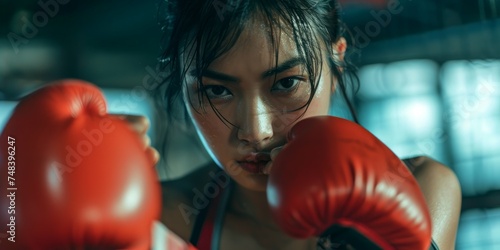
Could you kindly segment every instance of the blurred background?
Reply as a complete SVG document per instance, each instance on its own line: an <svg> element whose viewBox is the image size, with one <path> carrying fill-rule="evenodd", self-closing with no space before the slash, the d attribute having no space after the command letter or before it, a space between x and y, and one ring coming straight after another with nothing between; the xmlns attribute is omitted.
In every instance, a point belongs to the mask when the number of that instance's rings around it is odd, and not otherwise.
<svg viewBox="0 0 500 250"><path fill-rule="evenodd" d="M361 87L354 98L360 122L394 150L401 158L419 155L428 155L446 164L454 170L461 182L463 193L462 215L457 240L457 249L500 249L500 0L419 0L360 0L352 1L342 0L341 4L343 17L351 37L350 42L355 42L359 48L347 55L359 68ZM135 1L25 0L10 1L0 0L0 130L4 126L19 98L52 80L64 78L80 78L97 84L106 94L111 112L142 114L148 116L154 124L161 122L152 102L141 89L162 80L162 74L156 69L160 48L161 31L157 23L158 0ZM180 177L210 159L190 130L179 129L172 133L168 150L172 156L159 165L158 170L162 179ZM333 101L331 115L348 116L343 105ZM155 146L160 143L154 127L149 132Z"/></svg>

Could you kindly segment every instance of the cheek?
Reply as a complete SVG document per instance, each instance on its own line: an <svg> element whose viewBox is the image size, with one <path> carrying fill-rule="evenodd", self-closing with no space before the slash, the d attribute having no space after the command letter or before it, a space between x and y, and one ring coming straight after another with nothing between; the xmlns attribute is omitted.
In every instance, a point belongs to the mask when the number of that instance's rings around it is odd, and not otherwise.
<svg viewBox="0 0 500 250"><path fill-rule="evenodd" d="M208 151L209 147L216 146L219 144L217 140L224 131L223 129L224 125L215 114L211 108L209 107L202 109L200 105L200 101L198 98L198 94L194 92L194 87L184 89L183 95L185 107L188 111L188 114L194 124L198 135L207 149Z"/></svg>
<svg viewBox="0 0 500 250"><path fill-rule="evenodd" d="M207 111L200 114L193 111L191 113L191 118L195 125L198 135L202 142L204 147L209 154L216 163L220 166L224 166L232 157L231 153L233 152L230 144L231 130L225 125L223 123L212 110L207 109Z"/></svg>
<svg viewBox="0 0 500 250"><path fill-rule="evenodd" d="M194 121L197 129L200 136L210 144L210 146L217 146L222 139L223 138L227 138L229 135L229 130L216 115L212 112L207 111L207 113L198 114L193 112L192 118Z"/></svg>
<svg viewBox="0 0 500 250"><path fill-rule="evenodd" d="M318 88L314 96L304 117L319 116L324 115L328 115L331 95L331 89L330 78L322 78L326 80L322 80L318 85Z"/></svg>

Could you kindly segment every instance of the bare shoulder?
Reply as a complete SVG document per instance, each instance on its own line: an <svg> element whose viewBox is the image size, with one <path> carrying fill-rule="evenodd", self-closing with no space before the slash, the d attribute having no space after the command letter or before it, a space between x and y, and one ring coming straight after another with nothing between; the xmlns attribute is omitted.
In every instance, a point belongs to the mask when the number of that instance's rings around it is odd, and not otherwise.
<svg viewBox="0 0 500 250"><path fill-rule="evenodd" d="M203 187L203 185L209 181L211 171L215 171L216 167L214 163L210 163L178 179L161 182L162 192L162 209L161 220L167 227L186 241L188 241L194 226L195 219L200 210L200 205L196 199L196 191Z"/></svg>
<svg viewBox="0 0 500 250"><path fill-rule="evenodd" d="M461 189L458 179L455 174L450 168L439 162L429 157L421 156L410 159L409 161L412 166L414 175L420 186L427 202L431 214L433 225L433 238L441 249L454 249L456 235L460 214L462 198Z"/></svg>
<svg viewBox="0 0 500 250"><path fill-rule="evenodd" d="M440 162L436 161L436 160L426 156L419 156L405 160L410 165L409 167L419 182L423 187L439 182L439 183L446 184L448 191L461 195L461 191L459 182L457 177L453 171L447 166Z"/></svg>

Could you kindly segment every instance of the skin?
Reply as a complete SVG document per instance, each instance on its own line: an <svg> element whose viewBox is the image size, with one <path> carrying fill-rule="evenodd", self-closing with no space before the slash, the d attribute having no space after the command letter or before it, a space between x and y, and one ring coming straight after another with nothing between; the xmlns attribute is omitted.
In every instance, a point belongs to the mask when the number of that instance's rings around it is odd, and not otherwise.
<svg viewBox="0 0 500 250"><path fill-rule="evenodd" d="M278 74L275 81L274 77L261 79L262 73L277 66L268 42L268 33L256 22L250 32L245 31L232 49L210 65L209 69L238 79L235 83L223 81L209 77L203 77L204 85L218 85L227 89L226 96L231 96L228 101L215 98L211 101L235 126L226 126L209 106L200 112L197 97L194 77L186 77L186 86L183 90L186 107L203 143L213 158L214 162L180 179L162 183L163 187L163 204L162 221L165 225L188 242L193 226L195 215L186 217L178 207L183 204L192 204L193 195L192 188L203 190L203 184L209 180L209 173L214 171L219 167L224 169L236 183L225 218L221 244L221 249L315 249L315 239L296 240L284 234L272 220L265 192L268 175L268 170L273 166L271 161L262 173L256 174L243 171L235 164L246 155L253 152L265 152L274 158L285 143L288 129L296 123L303 110L285 114L272 105L273 99L278 97L270 91L280 80L294 76L304 76L304 72L299 65ZM454 173L447 167L427 157L418 157L413 159L411 169L420 186L428 204L433 224L433 238L441 249L454 249L455 238L460 214L461 194L459 183ZM324 62L320 81L316 92L308 109L299 120L312 116L327 115L330 104L330 98L335 89L335 79ZM278 65L297 55L293 43L286 35L278 36L280 43ZM338 52L338 59L343 60L346 44L343 38L331 46ZM144 120L131 119L134 128L145 136ZM158 153L149 146L148 152L158 159ZM208 105L206 97L202 101L203 105ZM149 139L144 139L147 146Z"/></svg>

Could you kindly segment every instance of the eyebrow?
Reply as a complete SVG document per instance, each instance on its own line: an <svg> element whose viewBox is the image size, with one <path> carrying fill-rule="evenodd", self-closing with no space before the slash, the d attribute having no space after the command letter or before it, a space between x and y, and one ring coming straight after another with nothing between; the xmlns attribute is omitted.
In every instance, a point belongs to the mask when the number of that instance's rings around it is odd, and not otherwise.
<svg viewBox="0 0 500 250"><path fill-rule="evenodd" d="M261 77L264 79L277 74L281 73L294 67L300 65L304 64L304 60L302 58L298 57L294 57L282 63L274 68L270 69L263 73Z"/></svg>
<svg viewBox="0 0 500 250"><path fill-rule="evenodd" d="M264 79L277 74L281 73L294 67L300 65L304 64L304 60L299 57L294 57L280 64L275 67L268 70L262 73L261 78ZM207 69L201 73L201 77L206 77L226 82L230 82L235 83L240 82L240 79L236 77L222 73ZM195 69L191 71L189 75L197 77L199 70Z"/></svg>

